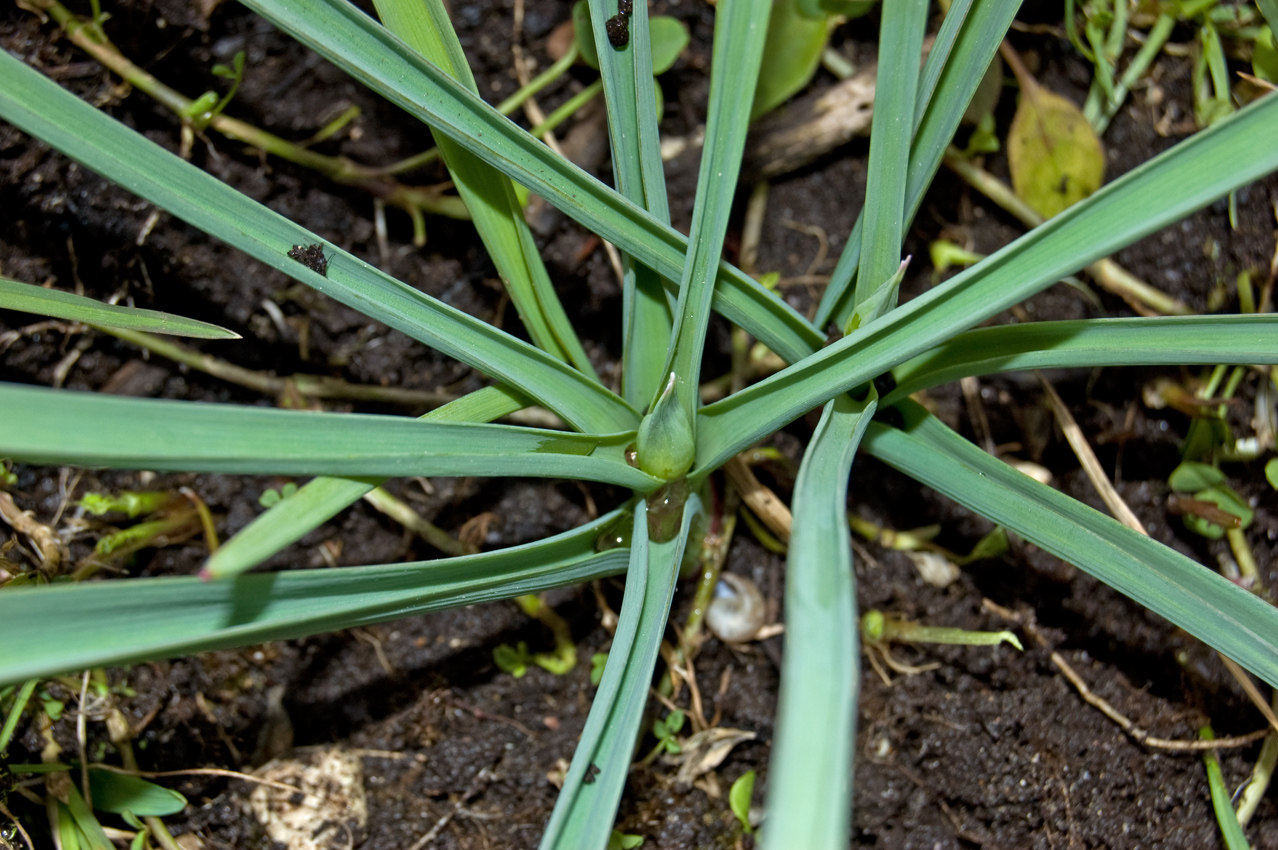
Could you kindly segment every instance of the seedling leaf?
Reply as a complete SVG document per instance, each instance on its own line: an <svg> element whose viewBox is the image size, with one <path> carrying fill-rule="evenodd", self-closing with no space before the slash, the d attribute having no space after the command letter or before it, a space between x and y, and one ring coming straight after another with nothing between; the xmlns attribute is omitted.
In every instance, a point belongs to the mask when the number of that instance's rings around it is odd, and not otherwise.
<svg viewBox="0 0 1278 850"><path fill-rule="evenodd" d="M1272 83L1278 82L1278 48L1275 44L1274 32L1268 25L1261 28L1253 44L1252 65L1253 71L1257 77Z"/></svg>
<svg viewBox="0 0 1278 850"><path fill-rule="evenodd" d="M8 279L0 277L0 308L42 315L49 317L99 326L205 339L240 339L240 334L212 324L157 311L107 304L86 297Z"/></svg>
<svg viewBox="0 0 1278 850"><path fill-rule="evenodd" d="M187 799L179 793L138 777L95 768L90 768L89 773L89 784L92 795L93 806L96 810L118 814L130 812L138 816L161 816L179 813L187 806Z"/></svg>
<svg viewBox="0 0 1278 850"><path fill-rule="evenodd" d="M733 782L729 792L729 804L732 812L738 820L746 834L752 834L752 829L749 817L749 811L756 775L755 770L750 770Z"/></svg>
<svg viewBox="0 0 1278 850"><path fill-rule="evenodd" d="M827 43L831 26L828 16L820 8L805 12L803 0L778 0L772 7L764 50L764 56L750 117L752 121L775 109L807 85L819 65L821 55Z"/></svg>
<svg viewBox="0 0 1278 850"><path fill-rule="evenodd" d="M1191 492L1200 490L1220 484L1225 481L1225 474L1213 465L1193 461L1187 461L1180 464L1169 477L1168 482L1172 489L1179 492Z"/></svg>
<svg viewBox="0 0 1278 850"><path fill-rule="evenodd" d="M651 57L653 75L656 76L664 73L671 68L690 41L690 35L686 26L680 20L667 16L656 16L649 19L649 30L652 53Z"/></svg>

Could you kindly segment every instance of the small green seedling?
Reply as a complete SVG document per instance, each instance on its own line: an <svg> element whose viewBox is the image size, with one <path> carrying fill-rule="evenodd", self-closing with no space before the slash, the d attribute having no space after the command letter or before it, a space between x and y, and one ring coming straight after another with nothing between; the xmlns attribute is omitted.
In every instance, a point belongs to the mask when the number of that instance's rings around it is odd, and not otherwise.
<svg viewBox="0 0 1278 850"><path fill-rule="evenodd" d="M529 652L527 642L519 641L516 645L502 644L493 649L493 659L499 669L517 678L522 678L526 673L529 665L532 661L532 656Z"/></svg>
<svg viewBox="0 0 1278 850"><path fill-rule="evenodd" d="M676 736L683 727L686 719L683 711L677 710L672 712L664 719L659 719L653 722L653 734L658 740L657 750L674 754L679 754L682 750Z"/></svg>
<svg viewBox="0 0 1278 850"><path fill-rule="evenodd" d="M1007 630L997 632L975 631L952 628L924 626L905 619L885 614L877 609L872 609L863 616L861 623L861 631L864 641L876 643L901 642L980 646L995 646L1005 642L1020 650L1024 648L1015 634Z"/></svg>
<svg viewBox="0 0 1278 850"><path fill-rule="evenodd" d="M87 493L79 501L78 505L93 516L102 516L108 513L123 513L131 519L146 514L151 514L184 500L180 495L171 491L122 491L116 494L104 493Z"/></svg>
<svg viewBox="0 0 1278 850"><path fill-rule="evenodd" d="M202 129L214 118L225 110L237 92L243 78L245 55L243 51L238 51L233 58L231 66L217 64L213 66L212 73L216 76L231 80L231 86L228 92L219 98L215 91L208 91L195 100L183 111L183 117L188 119L197 127Z"/></svg>
<svg viewBox="0 0 1278 850"><path fill-rule="evenodd" d="M1238 493L1226 484L1224 473L1214 466L1194 461L1186 461L1179 465L1168 478L1173 491L1193 494L1178 503L1186 529L1212 540L1219 540L1230 530L1245 530L1254 518L1254 513Z"/></svg>
<svg viewBox="0 0 1278 850"><path fill-rule="evenodd" d="M296 483L290 482L283 485L278 491L273 488L269 488L262 493L258 500L260 505L265 508L270 508L293 495L298 489Z"/></svg>
<svg viewBox="0 0 1278 850"><path fill-rule="evenodd" d="M1253 43L1252 64L1254 76L1271 83L1278 82L1278 48L1275 43L1274 33L1267 24L1260 29Z"/></svg>
<svg viewBox="0 0 1278 850"><path fill-rule="evenodd" d="M608 658L608 654L602 652L593 654L591 661L591 666L590 681L593 686L598 686L599 682L601 681Z"/></svg>
<svg viewBox="0 0 1278 850"><path fill-rule="evenodd" d="M749 836L753 831L749 815L756 774L755 770L750 770L733 782L729 792L729 807L741 825L744 833Z"/></svg>
<svg viewBox="0 0 1278 850"><path fill-rule="evenodd" d="M1274 489L1278 491L1278 458L1272 458L1266 463L1265 470L1265 475L1267 480Z"/></svg>
<svg viewBox="0 0 1278 850"><path fill-rule="evenodd" d="M929 256L934 269L933 274L934 280L939 280L940 275L953 268L965 268L982 260L986 255L967 250L949 240L939 239L929 243Z"/></svg>
<svg viewBox="0 0 1278 850"><path fill-rule="evenodd" d="M613 829L610 835L607 847L607 850L632 850L641 846L644 842L643 836L635 834L626 834L617 829Z"/></svg>
<svg viewBox="0 0 1278 850"><path fill-rule="evenodd" d="M998 632L973 631L954 628L924 626L905 619L885 614L877 609L871 609L862 617L860 627L861 636L871 664L886 684L892 684L882 664L903 675L913 675L938 668L940 664L907 665L892 656L889 647L892 642L921 643L978 646L996 646L1005 642L1020 650L1024 648L1014 633L1006 630Z"/></svg>
<svg viewBox="0 0 1278 850"><path fill-rule="evenodd" d="M677 754L682 753L682 747L677 738L677 734L683 727L686 719L684 713L678 709L670 713L666 718L655 720L651 731L658 742L637 764L641 766L652 764L657 758L666 753Z"/></svg>

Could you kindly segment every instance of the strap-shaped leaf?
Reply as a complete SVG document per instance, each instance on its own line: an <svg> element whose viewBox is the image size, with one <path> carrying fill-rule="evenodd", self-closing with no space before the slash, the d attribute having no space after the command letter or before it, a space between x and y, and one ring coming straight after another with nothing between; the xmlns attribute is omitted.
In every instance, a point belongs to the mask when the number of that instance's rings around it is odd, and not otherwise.
<svg viewBox="0 0 1278 850"><path fill-rule="evenodd" d="M669 369L676 376L675 395L684 414L691 417L698 406L699 375L719 264L741 163L767 29L770 0L732 0L716 8L711 83L704 149L701 158L691 228L690 250L682 270Z"/></svg>
<svg viewBox="0 0 1278 850"><path fill-rule="evenodd" d="M433 130L451 137L668 280L680 279L688 246L688 239L531 138L528 134L401 43L391 34L345 0L316 0L302 5L276 0L245 0L245 4L392 102L429 124ZM721 263L713 307L791 363L819 347L824 337L794 309L736 268Z"/></svg>
<svg viewBox="0 0 1278 850"><path fill-rule="evenodd" d="M633 432L604 436L586 435L500 425L438 422L390 416L324 413L173 401L137 399L0 384L0 408L6 412L0 425L0 455L33 462L136 469L300 475L319 474L342 476L465 475L565 477L604 481L647 492L662 483L626 463L623 449L634 440Z"/></svg>
<svg viewBox="0 0 1278 850"><path fill-rule="evenodd" d="M712 470L735 452L836 395L861 384L1037 292L1070 273L1202 207L1209 202L1278 168L1278 146L1270 143L1278 134L1278 97L1265 97L1137 168L975 266L810 357L729 398L701 410L697 433L697 469Z"/></svg>
<svg viewBox="0 0 1278 850"><path fill-rule="evenodd" d="M246 575L226 582L207 582L194 578L139 579L7 589L0 595L0 621L4 648L0 655L0 684L104 665L116 665L301 636L387 621L430 611L503 599L618 573L626 568L627 550L595 551L597 535L622 513L617 510L591 524L539 542L491 553L425 562L379 566Z"/></svg>
<svg viewBox="0 0 1278 850"><path fill-rule="evenodd" d="M207 561L201 574L210 578L225 578L245 572L294 542L364 496L386 479L356 479L321 476L310 481L292 495L278 502L223 544ZM488 387L458 399L423 416L425 420L457 422L490 422L526 406L526 399L502 387Z"/></svg>
<svg viewBox="0 0 1278 850"><path fill-rule="evenodd" d="M615 181L618 191L634 204L646 210L659 221L668 225L670 220L658 130L647 3L632 4L629 42L621 48L612 47L606 31L607 23L619 5L613 0L590 0L592 34L604 89ZM655 271L627 257L623 286L624 351L622 369L622 394L636 409L644 409L660 388L674 320L664 283Z"/></svg>
<svg viewBox="0 0 1278 850"><path fill-rule="evenodd" d="M863 260L855 289L855 299L858 307L867 303L875 291L898 271L905 230L906 186L915 115L915 98L918 89L923 37L928 7L926 0L898 0L883 6L880 43L893 46L881 55L875 94L875 112L872 125L865 206L861 214L864 223L861 253ZM885 312L896 306L894 293L880 311ZM862 310L861 319L864 323L877 317Z"/></svg>
<svg viewBox="0 0 1278 850"><path fill-rule="evenodd" d="M240 339L240 334L218 326L158 311L107 304L86 297L8 279L0 277L0 309L7 309L100 326L204 339Z"/></svg>
<svg viewBox="0 0 1278 850"><path fill-rule="evenodd" d="M768 817L763 827L764 850L800 847L816 850L841 850L848 847L859 670L855 585L847 511L848 476L854 455L876 407L874 399L859 403L843 396L827 404L804 458L795 485L793 523L788 553L785 598L785 639L775 741L769 768Z"/></svg>
<svg viewBox="0 0 1278 850"><path fill-rule="evenodd" d="M913 220L972 97L991 62L1019 7L1021 0L970 0L954 3L947 14L923 69L916 107L920 114L914 131L906 193L906 223ZM855 308L850 288L860 261L862 220L859 216L821 301L815 320L816 327L825 327L831 320L844 327Z"/></svg>
<svg viewBox="0 0 1278 850"><path fill-rule="evenodd" d="M0 52L0 116L138 195L300 281L503 382L518 387L583 431L619 431L634 427L638 417L628 405L586 376L530 345L394 279L245 196L73 96L8 53ZM322 274L289 257L291 246L321 244L328 266Z"/></svg>
<svg viewBox="0 0 1278 850"><path fill-rule="evenodd" d="M636 503L627 582L617 628L601 680L558 799L540 845L543 850L605 850L631 761L672 599L674 587L693 518L701 510L699 499L693 494L685 505L680 533L672 540L660 543L649 539L646 502Z"/></svg>
<svg viewBox="0 0 1278 850"><path fill-rule="evenodd" d="M906 421L902 430L872 423L862 444L869 453L915 479L1081 569L1154 611L1233 659L1269 683L1278 687L1278 609L1200 564L1006 465L958 435L914 402L905 401L899 407Z"/></svg>
<svg viewBox="0 0 1278 850"><path fill-rule="evenodd" d="M438 147L455 184L523 322L537 346L597 380L594 369L562 307L525 220L511 180L447 137L437 139ZM376 0L375 5L386 27L473 92L479 92L442 0Z"/></svg>
<svg viewBox="0 0 1278 850"><path fill-rule="evenodd" d="M893 369L898 385L882 399L886 407L917 391L972 375L1046 368L1112 366L1220 364L1278 364L1278 314L1134 318L1047 322L999 326L968 331Z"/></svg>

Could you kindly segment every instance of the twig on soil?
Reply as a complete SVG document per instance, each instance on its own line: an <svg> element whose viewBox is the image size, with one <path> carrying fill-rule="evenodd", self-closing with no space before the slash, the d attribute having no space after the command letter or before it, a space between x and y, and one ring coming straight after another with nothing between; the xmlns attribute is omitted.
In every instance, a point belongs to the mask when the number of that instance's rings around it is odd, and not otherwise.
<svg viewBox="0 0 1278 850"><path fill-rule="evenodd" d="M408 504L392 495L380 486L363 495L363 499L377 510L399 523L445 554L452 556L473 554L478 548L469 546L423 518Z"/></svg>
<svg viewBox="0 0 1278 850"><path fill-rule="evenodd" d="M444 392L348 383L342 379L298 373L282 377L244 368L169 340L145 333L114 328L96 328L141 348L220 379L278 398L340 399L417 406L432 409L454 400L456 396ZM506 417L509 421L530 426L561 430L565 427L558 417L540 408L525 408Z"/></svg>
<svg viewBox="0 0 1278 850"><path fill-rule="evenodd" d="M1055 418L1089 479L1114 517L1130 528L1148 537L1143 525L1110 482L1077 422L1051 384L1041 372L1035 372L1045 391Z"/></svg>
<svg viewBox="0 0 1278 850"><path fill-rule="evenodd" d="M1112 720L1137 743L1160 749L1175 751L1199 751L1220 748L1230 748L1246 746L1262 739L1269 732L1266 728L1244 735L1205 741L1182 741L1155 737L1132 721L1101 697L1092 692L1084 680L1065 660L1058 652L1053 651L1050 656L1053 663L1078 691L1081 697Z"/></svg>
<svg viewBox="0 0 1278 850"><path fill-rule="evenodd" d="M517 720L501 715L491 713L457 700L449 694L446 694L443 701L448 705L468 713L480 720L490 720L504 724L516 729L531 739L535 737L531 729Z"/></svg>
<svg viewBox="0 0 1278 850"><path fill-rule="evenodd" d="M968 412L969 420L978 443L984 447L987 453L993 456L997 456L987 413L981 397L979 382L977 376L965 376L960 381L960 386Z"/></svg>
<svg viewBox="0 0 1278 850"><path fill-rule="evenodd" d="M28 537L35 543L41 557L43 569L51 575L56 573L62 560L62 548L56 533L52 528L37 521L31 512L25 512L18 508L11 495L6 492L0 492L0 517L15 531Z"/></svg>
<svg viewBox="0 0 1278 850"><path fill-rule="evenodd" d="M197 102L164 84L123 55L108 39L96 23L80 19L55 0L31 0L30 8L39 12L47 12L61 25L68 39L103 65L181 118L183 152L189 151L196 130L210 128L229 138L319 172L335 182L359 188L405 210L414 220L415 240L424 245L425 235L421 220L423 211L464 219L470 217L460 197L443 195L450 183L427 187L402 185L383 170L366 166L342 156L322 155L267 132L246 122L231 118L219 112L201 112Z"/></svg>
<svg viewBox="0 0 1278 850"><path fill-rule="evenodd" d="M13 822L18 832L22 837L29 850L35 850L34 845L28 833L26 832L21 823L6 807L3 802L0 802L0 813Z"/></svg>
<svg viewBox="0 0 1278 850"><path fill-rule="evenodd" d="M1199 740L1182 741L1151 736L1149 732L1133 722L1103 698L1093 692L1079 673L1073 669L1060 653L1053 650L1050 655L1051 661L1079 693L1086 702L1099 710L1113 721L1136 742L1155 748L1176 751L1197 751L1216 748L1232 748L1246 746L1264 738L1269 732L1268 728L1243 735L1219 739L1208 742ZM1051 644L1034 622L1036 618L1032 609L1018 614L985 598L982 607L1011 622L1019 623L1027 635L1036 641L1040 647L1048 648Z"/></svg>
<svg viewBox="0 0 1278 850"><path fill-rule="evenodd" d="M724 465L723 470L750 510L775 534L784 542L790 539L791 513L787 506L768 488L759 482L747 465L740 457L736 455Z"/></svg>
<svg viewBox="0 0 1278 850"><path fill-rule="evenodd" d="M160 778L178 776L198 775L217 776L263 785L290 792L295 792L299 790L294 786L279 782L260 778L252 775L226 769L208 768L200 768L166 771L145 771L125 768L103 763L91 763L89 767L96 769L120 774L145 778Z"/></svg>
<svg viewBox="0 0 1278 850"><path fill-rule="evenodd" d="M488 767L483 767L478 772L465 792L454 804L451 810L442 815L428 831L408 848L408 850L421 850L433 841L437 836L461 810L491 782L497 778L496 774Z"/></svg>

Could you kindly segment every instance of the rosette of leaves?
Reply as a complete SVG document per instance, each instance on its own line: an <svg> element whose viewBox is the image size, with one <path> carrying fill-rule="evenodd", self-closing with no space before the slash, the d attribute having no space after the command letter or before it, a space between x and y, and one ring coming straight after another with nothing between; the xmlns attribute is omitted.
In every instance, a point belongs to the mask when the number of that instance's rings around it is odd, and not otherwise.
<svg viewBox="0 0 1278 850"><path fill-rule="evenodd" d="M629 43L614 49L603 26L618 12L615 0L591 0L591 27L607 98L616 187L606 186L557 156L481 100L440 0L376 0L380 22L343 0L246 0L261 15L429 126L533 342L525 343L405 285L239 193L78 99L8 54L0 54L0 117L238 250L488 375L493 384L416 420L384 415L338 414L133 399L0 384L0 455L33 463L317 477L229 541L208 564L208 577L108 581L0 591L0 682L345 628L440 608L514 596L625 571L625 594L613 646L542 846L550 848L607 847L644 709L678 571L705 479L735 454L816 407L824 409L797 478L786 593L786 645L762 840L765 847L841 848L848 845L859 650L846 501L867 496L848 477L854 455L863 450L1122 591L1278 686L1278 611L1219 575L989 457L908 398L908 392L971 375L1016 369L1194 363L1274 364L1278 323L1271 315L1116 319L971 329L1074 271L1278 168L1278 98L1264 97L1083 199L1019 240L921 296L898 306L894 286L904 233L1019 3L1014 0L954 0L923 64L927 2L902 0L881 6L881 59L864 212L850 237L813 323L720 257L766 37L767 0L719 0L705 141L690 237L671 229L660 157L646 3L633 3ZM606 482L633 490L631 504L596 523L514 549L421 563L245 576L243 572L361 497L380 478L406 475L542 476ZM625 308L620 393L601 384L561 306L520 212L512 180L528 188L624 252ZM712 310L744 329L791 365L779 373L705 408L698 404L699 369ZM628 462L648 410L661 397L662 451L691 463ZM532 402L557 413L569 432L487 424ZM325 275L287 256L294 245L322 245ZM596 542L619 518L632 525L627 544L599 551ZM879 397L871 382L890 371L898 385ZM828 323L852 331L827 346Z"/></svg>

